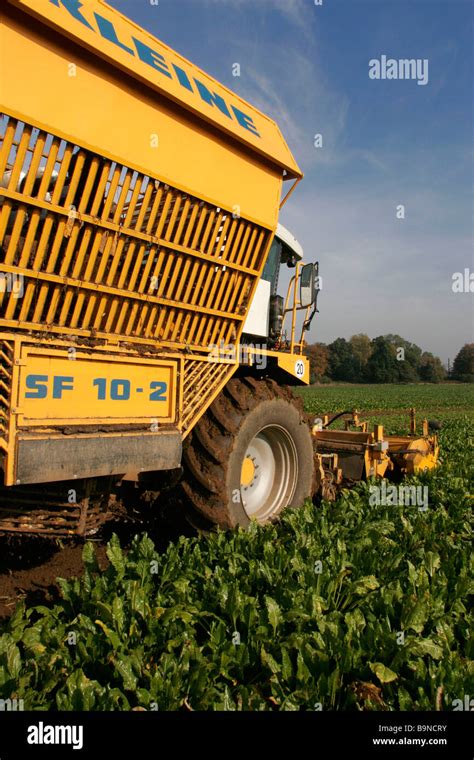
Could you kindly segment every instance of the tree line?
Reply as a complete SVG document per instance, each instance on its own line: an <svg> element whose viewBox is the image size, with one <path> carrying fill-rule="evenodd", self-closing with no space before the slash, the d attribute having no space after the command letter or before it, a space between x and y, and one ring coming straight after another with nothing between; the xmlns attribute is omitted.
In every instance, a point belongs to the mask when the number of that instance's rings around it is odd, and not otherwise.
<svg viewBox="0 0 474 760"><path fill-rule="evenodd" d="M462 382L474 382L474 343L464 345L457 354L452 366L447 371L439 358L397 335L391 334L370 339L365 333L351 336L350 340L339 338L330 344L316 343L307 345L305 352L310 361L312 383L322 383L334 381L358 383L398 383L421 382L438 383L447 380L454 380Z"/></svg>

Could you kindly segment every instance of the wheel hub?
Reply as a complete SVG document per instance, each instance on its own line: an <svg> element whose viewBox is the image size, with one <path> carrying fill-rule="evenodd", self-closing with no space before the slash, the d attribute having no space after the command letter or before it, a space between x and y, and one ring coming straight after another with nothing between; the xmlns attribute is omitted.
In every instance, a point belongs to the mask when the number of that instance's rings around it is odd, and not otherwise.
<svg viewBox="0 0 474 760"><path fill-rule="evenodd" d="M255 459L247 455L244 460L242 467L241 480L241 485L243 488L247 488L251 486L254 482L256 473L255 463Z"/></svg>
<svg viewBox="0 0 474 760"><path fill-rule="evenodd" d="M288 506L296 488L298 470L296 449L292 440L284 428L277 425L272 425L264 428L255 436L248 446L242 466L241 477L241 493L242 503L248 516L256 519L260 522L264 522Z"/></svg>

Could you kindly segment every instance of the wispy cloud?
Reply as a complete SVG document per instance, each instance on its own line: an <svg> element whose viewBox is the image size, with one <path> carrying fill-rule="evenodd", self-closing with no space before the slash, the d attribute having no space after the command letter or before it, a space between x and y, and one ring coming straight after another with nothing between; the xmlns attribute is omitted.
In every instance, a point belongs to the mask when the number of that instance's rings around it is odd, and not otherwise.
<svg viewBox="0 0 474 760"><path fill-rule="evenodd" d="M347 96L330 87L318 58L317 45L310 46L308 52L300 52L293 42L285 47L272 42L266 42L257 47L248 42L243 42L238 46L242 69L242 76L231 84L247 100L276 121L297 159L308 170L312 165L340 162L342 158L341 149L350 104ZM323 136L323 149L317 149L314 144L316 133ZM294 108L296 92L298 108Z"/></svg>
<svg viewBox="0 0 474 760"><path fill-rule="evenodd" d="M263 33L256 36L236 33L233 38L233 54L241 65L241 77L233 79L227 83L245 99L277 122L297 161L306 173L317 167L341 167L350 162L356 162L378 172L386 170L384 159L369 148L355 150L348 147L347 128L351 104L348 94L335 87L329 76L327 64L321 57L320 31L314 21L320 9L310 0L223 0L194 0L209 7L241 9L243 19L248 19L251 11L255 16L255 25L263 13L275 13L285 17L285 23L298 27L299 34L289 30L284 44L273 40L271 35ZM315 135L322 135L322 148L315 147Z"/></svg>
<svg viewBox="0 0 474 760"><path fill-rule="evenodd" d="M304 0L258 0L258 8L278 13L282 15L291 22L302 29L306 30L308 23L308 3ZM235 8L244 7L250 7L255 11L257 4L256 0L198 0L199 4L218 5L221 7L226 4Z"/></svg>

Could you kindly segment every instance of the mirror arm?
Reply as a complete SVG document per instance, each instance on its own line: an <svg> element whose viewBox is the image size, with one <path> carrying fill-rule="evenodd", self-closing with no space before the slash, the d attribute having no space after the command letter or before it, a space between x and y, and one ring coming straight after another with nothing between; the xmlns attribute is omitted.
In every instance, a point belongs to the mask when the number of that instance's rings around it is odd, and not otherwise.
<svg viewBox="0 0 474 760"><path fill-rule="evenodd" d="M303 331L308 331L310 330L312 321L314 317L319 311L317 307L317 303L315 303L314 309L309 317L303 324Z"/></svg>

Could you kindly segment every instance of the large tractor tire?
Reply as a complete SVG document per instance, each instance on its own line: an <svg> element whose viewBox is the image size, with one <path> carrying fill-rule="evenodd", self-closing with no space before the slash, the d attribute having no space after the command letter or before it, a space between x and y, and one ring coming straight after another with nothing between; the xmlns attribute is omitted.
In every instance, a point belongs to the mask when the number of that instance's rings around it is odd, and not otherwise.
<svg viewBox="0 0 474 760"><path fill-rule="evenodd" d="M183 455L184 474L181 486L184 490L187 509L201 517L206 522L224 529L248 525L253 518L260 523L270 522L287 507L300 507L314 492L314 471L312 439L300 405L288 388L280 387L273 380L248 378L232 379L196 426L185 443Z"/></svg>

